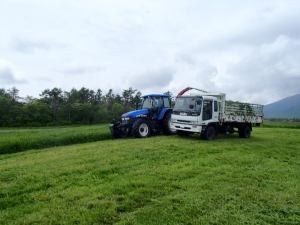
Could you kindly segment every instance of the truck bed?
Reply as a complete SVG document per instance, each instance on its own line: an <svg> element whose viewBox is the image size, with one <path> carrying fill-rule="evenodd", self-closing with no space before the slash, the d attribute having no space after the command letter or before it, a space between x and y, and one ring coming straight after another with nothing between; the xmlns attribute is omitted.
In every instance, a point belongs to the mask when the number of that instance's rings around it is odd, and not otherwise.
<svg viewBox="0 0 300 225"><path fill-rule="evenodd" d="M263 105L255 104L244 103L231 101L223 101L221 105L219 117L221 123L231 122L244 123L244 122L249 123L262 123L263 121ZM224 105L224 107L221 106Z"/></svg>

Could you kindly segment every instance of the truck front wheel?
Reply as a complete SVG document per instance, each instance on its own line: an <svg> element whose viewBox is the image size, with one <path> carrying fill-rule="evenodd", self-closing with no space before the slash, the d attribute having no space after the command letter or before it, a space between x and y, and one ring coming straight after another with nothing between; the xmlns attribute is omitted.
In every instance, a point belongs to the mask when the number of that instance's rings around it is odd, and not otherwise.
<svg viewBox="0 0 300 225"><path fill-rule="evenodd" d="M215 136L215 128L212 126L208 126L205 130L203 134L202 133L202 138L206 140L213 140Z"/></svg>
<svg viewBox="0 0 300 225"><path fill-rule="evenodd" d="M150 125L148 121L143 119L137 119L133 125L133 136L137 138L145 138L149 137L151 132Z"/></svg>

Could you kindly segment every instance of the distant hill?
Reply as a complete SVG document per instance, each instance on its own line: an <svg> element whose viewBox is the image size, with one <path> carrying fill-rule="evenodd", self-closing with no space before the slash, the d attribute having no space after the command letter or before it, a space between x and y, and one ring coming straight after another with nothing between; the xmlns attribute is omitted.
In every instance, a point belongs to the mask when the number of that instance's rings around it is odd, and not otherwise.
<svg viewBox="0 0 300 225"><path fill-rule="evenodd" d="M264 106L264 117L267 118L300 118L300 93L296 95L285 98L281 100Z"/></svg>

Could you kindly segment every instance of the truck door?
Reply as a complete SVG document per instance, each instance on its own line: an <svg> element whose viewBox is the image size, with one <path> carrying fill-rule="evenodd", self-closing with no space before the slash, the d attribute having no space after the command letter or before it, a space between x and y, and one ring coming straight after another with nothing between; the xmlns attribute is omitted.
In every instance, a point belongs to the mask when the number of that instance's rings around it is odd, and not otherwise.
<svg viewBox="0 0 300 225"><path fill-rule="evenodd" d="M203 103L203 114L202 118L203 122L204 120L208 120L212 119L212 105L213 101L211 100L204 100Z"/></svg>

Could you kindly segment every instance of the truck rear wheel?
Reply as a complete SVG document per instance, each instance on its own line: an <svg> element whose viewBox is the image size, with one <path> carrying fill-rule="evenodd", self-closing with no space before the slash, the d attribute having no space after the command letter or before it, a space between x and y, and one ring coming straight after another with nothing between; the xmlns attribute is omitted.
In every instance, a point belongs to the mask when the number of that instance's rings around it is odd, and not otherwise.
<svg viewBox="0 0 300 225"><path fill-rule="evenodd" d="M203 134L202 133L202 138L206 140L213 140L215 136L215 128L212 126L208 126L205 130Z"/></svg>
<svg viewBox="0 0 300 225"><path fill-rule="evenodd" d="M151 132L150 125L148 121L143 119L137 119L133 125L133 136L137 138L145 138L149 137Z"/></svg>
<svg viewBox="0 0 300 225"><path fill-rule="evenodd" d="M246 127L240 127L238 130L240 139L241 138L250 138L251 132L251 128L248 126L244 126Z"/></svg>
<svg viewBox="0 0 300 225"><path fill-rule="evenodd" d="M163 123L163 128L162 130L163 134L168 135L172 135L177 133L176 129L171 129L171 111L168 111L166 115L165 116Z"/></svg>

